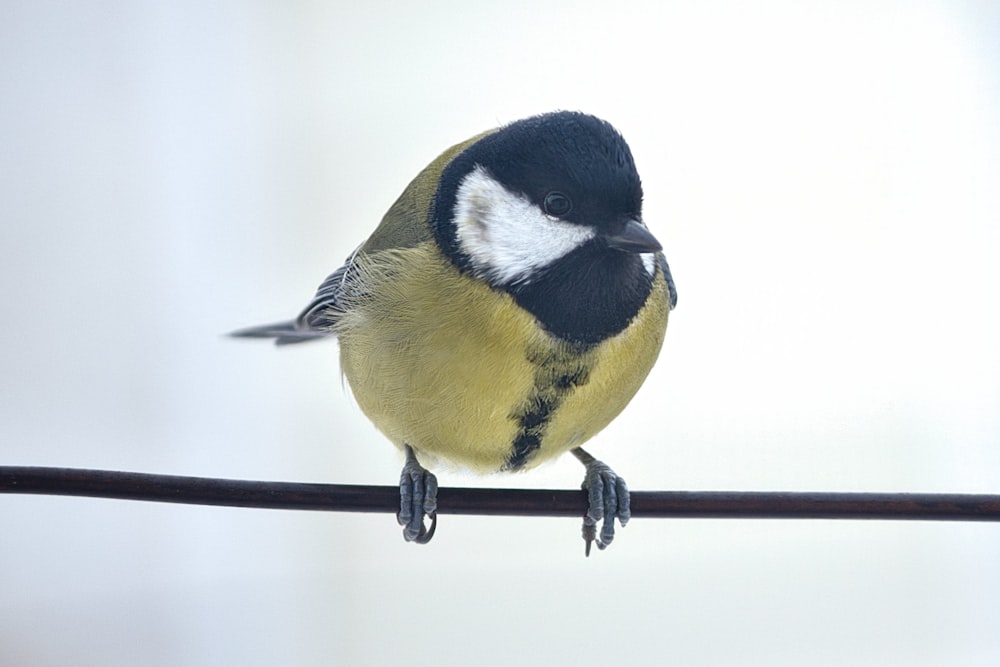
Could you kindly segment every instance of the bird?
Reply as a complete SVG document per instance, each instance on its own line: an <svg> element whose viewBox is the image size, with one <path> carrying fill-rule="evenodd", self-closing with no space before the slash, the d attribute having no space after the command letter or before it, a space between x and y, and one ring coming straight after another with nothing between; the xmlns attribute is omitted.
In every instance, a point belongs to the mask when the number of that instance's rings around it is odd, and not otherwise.
<svg viewBox="0 0 1000 667"><path fill-rule="evenodd" d="M623 478L580 446L610 423L637 393L659 355L677 291L661 245L642 219L643 190L633 156L623 136L609 122L579 111L553 111L504 124L448 148L417 175L388 210L373 233L319 287L312 301L292 320L234 331L232 336L271 339L279 346L333 337L339 340L341 371L365 416L405 454L397 518L406 541L427 543L437 526L437 478L429 469L447 465L479 473L521 472L570 452L584 465L588 507L582 524L587 555L595 541L601 550L615 539L615 518L624 527L630 516L629 491Z"/></svg>

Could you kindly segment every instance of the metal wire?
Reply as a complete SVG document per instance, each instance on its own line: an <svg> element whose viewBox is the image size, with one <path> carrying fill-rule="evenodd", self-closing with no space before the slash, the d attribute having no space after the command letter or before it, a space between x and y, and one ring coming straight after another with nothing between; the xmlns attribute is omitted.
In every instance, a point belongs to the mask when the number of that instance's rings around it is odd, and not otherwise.
<svg viewBox="0 0 1000 667"><path fill-rule="evenodd" d="M396 513L400 507L398 487L235 480L82 469L0 466L0 493L55 495L269 509ZM1000 495L972 494L748 492L635 491L631 493L632 518L853 519L967 521L1000 521ZM438 493L438 514L581 517L588 506L584 491L507 489L441 488Z"/></svg>

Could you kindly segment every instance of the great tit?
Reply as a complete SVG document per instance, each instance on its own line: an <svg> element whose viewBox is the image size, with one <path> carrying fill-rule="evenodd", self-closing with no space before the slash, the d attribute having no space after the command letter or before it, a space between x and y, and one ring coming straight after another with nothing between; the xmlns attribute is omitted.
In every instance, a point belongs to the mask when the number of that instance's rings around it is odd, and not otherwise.
<svg viewBox="0 0 1000 667"><path fill-rule="evenodd" d="M519 472L570 451L585 465L589 507L583 523L587 552L595 538L602 549L613 540L615 516L623 526L629 518L628 486L609 468L579 447L616 417L639 389L659 354L677 293L661 246L641 219L642 189L631 151L622 136L609 123L585 113L560 111L523 119L483 133L448 149L415 177L385 215L374 233L320 286L314 298L295 320L241 330L234 336L274 338L279 346L333 336L339 338L341 367L362 411L405 454L398 519L407 541L428 542L436 525L436 477L424 467L443 461L478 472Z"/></svg>

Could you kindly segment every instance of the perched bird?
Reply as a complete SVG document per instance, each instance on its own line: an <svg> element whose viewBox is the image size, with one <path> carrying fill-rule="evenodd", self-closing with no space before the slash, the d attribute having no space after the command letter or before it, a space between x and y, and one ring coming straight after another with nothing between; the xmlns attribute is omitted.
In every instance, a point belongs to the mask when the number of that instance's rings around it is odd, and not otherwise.
<svg viewBox="0 0 1000 667"><path fill-rule="evenodd" d="M631 152L623 137L607 122L579 112L553 112L521 120L478 135L449 149L418 174L390 208L373 234L319 288L314 298L295 320L237 331L234 336L272 338L280 345L336 336L339 340L341 368L362 410L382 433L405 452L399 518L406 541L427 542L436 528L436 477L423 467L443 460L477 472L521 471L570 451L585 465L589 507L583 523L587 552L594 538L602 549L614 538L614 518L624 525L629 517L628 489L622 479L579 447L620 413L642 384L659 354L676 291L660 244L641 220L642 189Z"/></svg>

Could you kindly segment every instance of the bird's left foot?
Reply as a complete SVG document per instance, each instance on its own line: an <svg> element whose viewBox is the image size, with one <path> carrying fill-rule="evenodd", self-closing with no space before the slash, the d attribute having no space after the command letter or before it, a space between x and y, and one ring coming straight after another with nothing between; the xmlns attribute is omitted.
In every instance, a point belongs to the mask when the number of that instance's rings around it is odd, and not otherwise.
<svg viewBox="0 0 1000 667"><path fill-rule="evenodd" d="M412 448L408 444L405 448L407 458L400 476L400 510L397 516L398 523L403 527L403 536L406 541L425 545L433 537L436 527L437 495L437 478L419 464ZM425 514L431 521L429 528L424 525Z"/></svg>
<svg viewBox="0 0 1000 667"><path fill-rule="evenodd" d="M608 466L580 448L571 451L586 467L586 475L582 486L588 493L588 510L583 519L583 537L586 543L585 552L589 557L592 544L596 541L598 548L603 551L613 540L615 533L614 521L616 517L624 528L630 517L630 495L625 481ZM599 538L597 536L597 526L598 522L603 522Z"/></svg>

